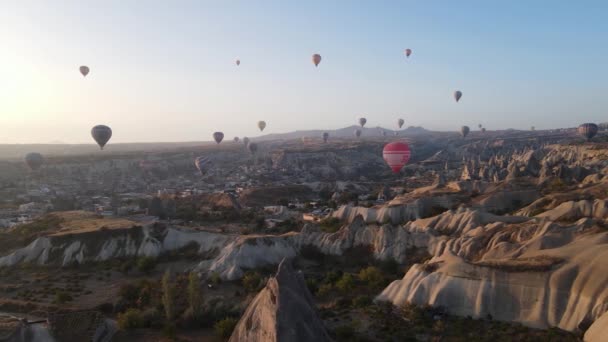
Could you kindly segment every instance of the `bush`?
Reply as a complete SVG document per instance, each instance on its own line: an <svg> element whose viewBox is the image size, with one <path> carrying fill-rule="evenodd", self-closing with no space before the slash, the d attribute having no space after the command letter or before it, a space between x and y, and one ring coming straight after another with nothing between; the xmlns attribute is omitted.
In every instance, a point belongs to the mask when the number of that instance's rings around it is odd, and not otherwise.
<svg viewBox="0 0 608 342"><path fill-rule="evenodd" d="M148 274L154 270L156 266L156 261L154 258L148 257L142 257L137 260L137 269L141 272Z"/></svg>
<svg viewBox="0 0 608 342"><path fill-rule="evenodd" d="M163 316L162 312L157 309L159 308L148 308L142 312L142 318L144 327L153 328L158 328L162 326L163 322Z"/></svg>
<svg viewBox="0 0 608 342"><path fill-rule="evenodd" d="M162 301L165 311L166 318L171 321L174 317L175 311L175 288L171 282L171 274L169 270L167 270L164 275L161 281L162 289Z"/></svg>
<svg viewBox="0 0 608 342"><path fill-rule="evenodd" d="M321 229L323 232L332 233L336 232L341 228L342 224L341 220L338 218L334 217L330 217L320 221L320 225Z"/></svg>
<svg viewBox="0 0 608 342"><path fill-rule="evenodd" d="M54 302L58 304L62 304L66 302L72 301L73 298L68 294L63 291L58 291L55 293L55 297Z"/></svg>
<svg viewBox="0 0 608 342"><path fill-rule="evenodd" d="M383 284L384 278L381 271L377 268L373 266L368 267L360 271L358 276L361 281L371 286L377 287Z"/></svg>
<svg viewBox="0 0 608 342"><path fill-rule="evenodd" d="M335 285L337 289L344 293L348 292L352 290L354 286L354 281L353 276L347 273L343 275L341 279L337 281Z"/></svg>
<svg viewBox="0 0 608 342"><path fill-rule="evenodd" d="M124 313L119 313L117 321L118 323L118 327L122 330L127 330L140 328L144 327L144 320L141 311L137 309L131 308Z"/></svg>
<svg viewBox="0 0 608 342"><path fill-rule="evenodd" d="M219 337L223 339L228 339L232 334L232 333L238 322L235 318L231 318L229 317L221 320L216 323L215 322L214 328L215 334Z"/></svg>
<svg viewBox="0 0 608 342"><path fill-rule="evenodd" d="M259 272L252 271L248 271L245 275L242 280L242 283L246 290L250 291L248 292L253 292L258 290L261 282L262 277Z"/></svg>
<svg viewBox="0 0 608 342"><path fill-rule="evenodd" d="M361 296L357 296L353 301L353 305L357 307L366 307L372 304L372 300L370 296L364 295L359 295Z"/></svg>
<svg viewBox="0 0 608 342"><path fill-rule="evenodd" d="M213 272L210 277L210 282L214 285L219 285L217 284L221 283L221 278L219 273L217 272Z"/></svg>
<svg viewBox="0 0 608 342"><path fill-rule="evenodd" d="M355 335L355 329L350 325L341 325L343 326L339 326L334 329L334 333L339 341L349 341L353 339Z"/></svg>
<svg viewBox="0 0 608 342"><path fill-rule="evenodd" d="M318 289L316 294L319 296L323 297L329 294L333 288L333 285L331 284L322 284Z"/></svg>

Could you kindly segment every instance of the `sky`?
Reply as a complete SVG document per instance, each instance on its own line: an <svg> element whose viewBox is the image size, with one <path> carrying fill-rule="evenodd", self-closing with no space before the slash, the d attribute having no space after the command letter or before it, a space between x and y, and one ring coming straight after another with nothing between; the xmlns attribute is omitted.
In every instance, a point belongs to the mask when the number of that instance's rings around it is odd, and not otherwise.
<svg viewBox="0 0 608 342"><path fill-rule="evenodd" d="M216 1L153 1L119 0L79 1L13 0L0 3L0 143L92 143L90 128L98 124L110 125L114 133L111 142L208 141L214 131L224 131L226 138L261 135L255 124L262 119L268 124L264 134L310 129L336 129L356 124L359 116L367 117L369 127L395 128L398 117L410 125L445 131L458 130L461 125L484 125L488 130L573 127L583 122L608 122L608 43L608 1L407 1L317 0L297 1ZM81 65L89 65L91 73L84 79L77 69ZM323 56L317 69L310 59L315 52ZM452 99L455 89L464 92L459 104ZM409 60L403 55L406 48L414 50Z"/></svg>

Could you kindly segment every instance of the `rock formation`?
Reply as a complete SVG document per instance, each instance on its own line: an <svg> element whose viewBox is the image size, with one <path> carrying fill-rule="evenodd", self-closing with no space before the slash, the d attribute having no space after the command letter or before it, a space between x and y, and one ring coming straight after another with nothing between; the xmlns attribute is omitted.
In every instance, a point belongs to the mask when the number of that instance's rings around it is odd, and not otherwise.
<svg viewBox="0 0 608 342"><path fill-rule="evenodd" d="M235 328L229 342L236 342L246 341L251 342L315 342L332 341L326 331L322 321L316 313L312 297L307 287L303 275L292 268L290 261L285 259L279 264L277 274L269 279L264 289L262 289L249 305Z"/></svg>

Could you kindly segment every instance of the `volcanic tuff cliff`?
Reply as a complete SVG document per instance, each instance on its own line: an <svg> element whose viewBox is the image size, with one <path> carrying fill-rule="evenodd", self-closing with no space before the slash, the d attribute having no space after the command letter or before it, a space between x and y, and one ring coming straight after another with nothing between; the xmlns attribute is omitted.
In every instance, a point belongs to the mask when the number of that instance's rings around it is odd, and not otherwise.
<svg viewBox="0 0 608 342"><path fill-rule="evenodd" d="M282 341L289 342L308 341L313 342L332 341L326 331L322 321L317 315L312 297L306 285L303 275L293 269L289 261L284 259L280 264L276 275L268 280L265 288L261 290L249 305L235 328L229 341L234 342L244 341L259 342L278 342Z"/></svg>

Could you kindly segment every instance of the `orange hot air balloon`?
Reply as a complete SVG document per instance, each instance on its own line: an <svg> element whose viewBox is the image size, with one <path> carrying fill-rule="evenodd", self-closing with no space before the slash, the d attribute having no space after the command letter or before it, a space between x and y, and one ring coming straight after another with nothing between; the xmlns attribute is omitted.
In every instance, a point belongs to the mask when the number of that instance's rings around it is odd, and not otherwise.
<svg viewBox="0 0 608 342"><path fill-rule="evenodd" d="M80 73L85 77L89 74L90 70L88 66L80 66L79 69Z"/></svg>
<svg viewBox="0 0 608 342"><path fill-rule="evenodd" d="M313 54L312 59L313 62L315 66L318 66L322 59L321 55L317 54Z"/></svg>
<svg viewBox="0 0 608 342"><path fill-rule="evenodd" d="M410 148L408 144L404 142L396 141L397 142L392 142L386 145L383 150L383 158L390 168L392 169L393 173L399 173L402 168L407 164L410 158L411 154Z"/></svg>

